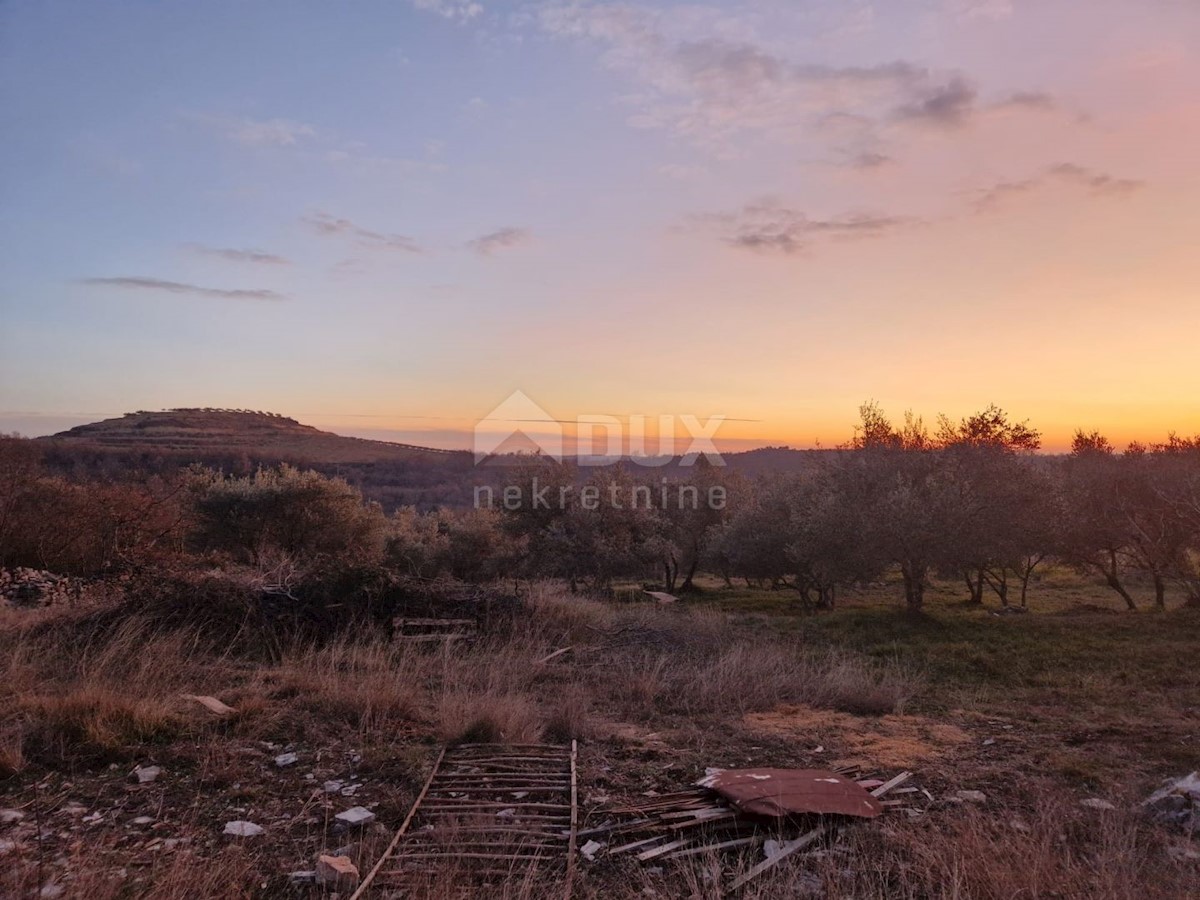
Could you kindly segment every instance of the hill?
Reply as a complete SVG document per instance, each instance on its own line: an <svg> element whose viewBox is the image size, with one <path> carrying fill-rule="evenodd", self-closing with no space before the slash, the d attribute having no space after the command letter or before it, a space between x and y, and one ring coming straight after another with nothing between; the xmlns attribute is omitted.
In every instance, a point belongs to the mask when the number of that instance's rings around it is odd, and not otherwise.
<svg viewBox="0 0 1200 900"><path fill-rule="evenodd" d="M141 411L76 427L40 440L83 444L116 450L152 451L167 455L202 459L212 454L243 454L256 460L281 460L320 464L385 462L427 457L444 460L456 457L466 457L465 453L344 436L321 430L280 414L245 410L206 409L192 408L153 412Z"/></svg>

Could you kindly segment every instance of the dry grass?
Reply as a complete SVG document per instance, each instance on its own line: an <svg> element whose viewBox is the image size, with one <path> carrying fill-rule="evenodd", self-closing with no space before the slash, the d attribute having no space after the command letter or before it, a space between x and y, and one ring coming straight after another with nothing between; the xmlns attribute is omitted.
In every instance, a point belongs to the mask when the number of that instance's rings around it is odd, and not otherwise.
<svg viewBox="0 0 1200 900"><path fill-rule="evenodd" d="M611 671L610 688L617 698L625 698L627 714L651 716L662 713L739 716L748 712L769 709L785 702L802 703L856 713L881 714L899 712L921 686L920 677L895 665L880 667L858 657L836 653L811 654L795 644L735 643L712 654L676 654L656 650L631 654L619 660Z"/></svg>
<svg viewBox="0 0 1200 900"><path fill-rule="evenodd" d="M71 896L173 898L278 895L283 871L309 867L312 855L338 841L327 833L333 800L314 800L300 768L278 772L271 763L279 745L296 744L306 765L321 755L328 767L356 752L369 759L381 823L400 818L422 778L433 741L588 741L605 766L581 791L670 790L710 764L751 758L778 765L810 763L803 748L826 743L829 753L857 753L880 767L901 763L880 749L909 735L895 723L912 724L916 738L933 740L935 725L963 733L916 767L935 794L959 787L986 787L988 807L936 806L917 821L887 819L848 831L842 852L789 862L754 884L745 897L789 897L816 880L829 896L924 898L1187 896L1186 869L1165 854L1166 835L1133 814L1081 810L1068 782L1046 768L1064 745L1050 743L1024 756L1022 723L986 753L1011 752L988 767L974 723L988 718L932 706L926 679L945 678L946 667L909 654L899 662L889 646L934 639L958 653L960 636L951 628L905 623L895 642L875 615L834 613L808 633L686 604L612 606L537 584L524 614L472 646L421 646L348 635L325 645L286 647L272 664L220 654L193 629L165 629L144 618L129 618L103 630L74 630L69 616L33 629L25 622L0 622L0 780L4 806L27 804L30 784L55 772L98 796L105 779L118 782L109 796L130 797L123 771L108 774L105 761L150 756L168 767L161 790L176 790L171 828L203 835L189 852L159 858L147 869L129 861L128 833L98 826L77 849L56 848L67 861L50 867ZM584 867L580 897L634 897L649 887L660 896L716 897L732 875L760 858L749 852L742 857L697 857L667 865L662 875ZM231 846L219 838L220 824L241 808L277 811L279 821L315 820L268 845ZM0 896L32 893L28 857L0 872ZM860 653L819 637L840 622L856 629L878 642ZM239 711L222 719L178 698L181 692L216 695ZM516 879L488 893L513 898L545 896L544 886ZM609 726L627 721L656 741L623 739ZM1039 626L1031 621L980 624L1002 635ZM1053 689L1096 693L1087 681L1065 679ZM1175 676L1148 668L1155 691ZM458 876L449 870L427 896L435 897ZM1022 644L1010 643L1012 670L1020 672ZM1071 745L1072 754L1099 753L1097 743ZM568 645L574 652L540 665L547 654ZM1024 770L1031 759L1043 760L1042 776ZM1187 724L1175 724L1173 733L1183 748ZM762 723L791 709L773 731ZM126 866L133 881L111 876ZM910 706L924 716L895 716Z"/></svg>
<svg viewBox="0 0 1200 900"><path fill-rule="evenodd" d="M543 718L537 703L526 695L515 693L478 693L450 690L442 696L438 708L439 737L443 740L451 743L536 742L541 741L543 730Z"/></svg>
<svg viewBox="0 0 1200 900"><path fill-rule="evenodd" d="M1082 810L1071 797L1046 784L1033 803L1016 808L980 810L969 806L940 812L936 817L883 829L859 829L849 836L853 856L824 858L818 870L831 894L904 898L944 897L959 900L1000 900L1010 898L1087 898L1091 900L1127 900L1131 898L1178 898L1195 895L1195 869L1173 859L1166 851L1167 837L1129 805L1112 811ZM870 866L851 864L856 859L870 859Z"/></svg>
<svg viewBox="0 0 1200 900"><path fill-rule="evenodd" d="M367 736L392 730L402 723L418 719L421 713L429 666L428 661L402 644L389 644L375 639L362 644L344 638L324 647L305 649L286 655L280 665L263 673L262 686L270 699L293 699L296 704L316 715L349 725Z"/></svg>

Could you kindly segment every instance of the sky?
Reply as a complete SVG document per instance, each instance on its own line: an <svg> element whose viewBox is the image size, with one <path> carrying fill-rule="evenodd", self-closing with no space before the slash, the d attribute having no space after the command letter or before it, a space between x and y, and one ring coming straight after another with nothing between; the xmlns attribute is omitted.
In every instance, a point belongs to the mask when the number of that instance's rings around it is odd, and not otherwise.
<svg viewBox="0 0 1200 900"><path fill-rule="evenodd" d="M1041 429L1047 449L1063 448L1076 428L1101 429L1117 443L1200 432L1200 4L1192 0L761 0L697 3L560 0L207 0L203 3L6 0L0 11L0 428L34 436L137 409L204 406L273 410L335 432L444 447L470 447L472 429L519 390L550 417L724 416L717 446L834 446L850 437L860 403L872 398L891 414L964 416L994 403Z"/></svg>

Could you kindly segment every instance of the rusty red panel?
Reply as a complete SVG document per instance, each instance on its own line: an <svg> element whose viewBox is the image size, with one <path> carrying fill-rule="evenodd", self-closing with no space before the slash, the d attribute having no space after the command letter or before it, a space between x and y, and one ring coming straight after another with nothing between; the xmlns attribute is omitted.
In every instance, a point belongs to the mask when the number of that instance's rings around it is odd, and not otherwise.
<svg viewBox="0 0 1200 900"><path fill-rule="evenodd" d="M716 771L699 782L701 786L710 788L739 809L749 814L780 817L792 814L832 814L863 817L876 817L884 810L880 802L855 782L831 772L816 770L758 768Z"/></svg>

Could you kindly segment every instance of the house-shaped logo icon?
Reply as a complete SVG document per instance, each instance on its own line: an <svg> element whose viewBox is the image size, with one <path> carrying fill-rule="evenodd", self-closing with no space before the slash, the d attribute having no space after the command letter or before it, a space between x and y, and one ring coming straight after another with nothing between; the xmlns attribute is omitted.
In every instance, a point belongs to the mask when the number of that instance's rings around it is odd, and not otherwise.
<svg viewBox="0 0 1200 900"><path fill-rule="evenodd" d="M506 452L501 448L518 443L556 461L563 459L563 429L561 423L518 389L487 415L476 422L473 437L473 446L476 465L501 452Z"/></svg>

